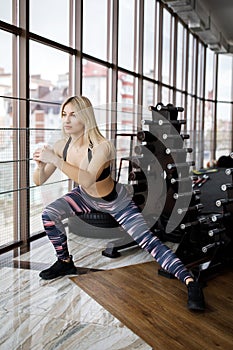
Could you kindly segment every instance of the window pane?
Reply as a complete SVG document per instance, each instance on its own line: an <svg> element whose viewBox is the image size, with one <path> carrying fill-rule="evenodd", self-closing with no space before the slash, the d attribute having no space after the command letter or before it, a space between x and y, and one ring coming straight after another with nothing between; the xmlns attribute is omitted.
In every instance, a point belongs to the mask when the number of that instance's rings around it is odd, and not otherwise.
<svg viewBox="0 0 233 350"><path fill-rule="evenodd" d="M217 100L226 101L231 101L232 99L232 68L233 70L232 61L233 61L231 56L219 55L218 76Z"/></svg>
<svg viewBox="0 0 233 350"><path fill-rule="evenodd" d="M231 148L232 129L231 116L231 108L232 108L231 104L222 103L218 103L217 106L217 142L216 159L223 155L230 155L228 154L232 151Z"/></svg>
<svg viewBox="0 0 233 350"><path fill-rule="evenodd" d="M31 235L35 234L43 229L41 219L42 210L45 205L53 201L67 192L68 188L68 184L67 177L58 170L49 178L44 186L36 187L34 186L33 175L36 165L32 159L34 150L39 147L45 144L50 144L52 147L56 141L61 138L61 127L60 108L60 104L48 104L31 102L30 107L30 181L30 231Z"/></svg>
<svg viewBox="0 0 233 350"><path fill-rule="evenodd" d="M127 157L132 156L134 147L137 141L136 136L138 125L141 125L142 115L142 107L137 105L137 79L130 75L120 72L118 74L118 101L117 126L117 132L119 133L128 134L128 136L124 136L120 135L117 138L117 159L120 159L122 157Z"/></svg>
<svg viewBox="0 0 233 350"><path fill-rule="evenodd" d="M91 101L93 105L98 105L105 104L107 100L107 75L108 71L106 67L90 61L84 60L83 63L83 95L87 96Z"/></svg>
<svg viewBox="0 0 233 350"><path fill-rule="evenodd" d="M205 110L204 129L204 167L206 167L208 162L212 160L214 152L213 148L214 144L214 104L211 102L205 102Z"/></svg>
<svg viewBox="0 0 233 350"><path fill-rule="evenodd" d="M130 70L134 70L134 54L135 56L134 47L134 22L135 0L119 0L119 36L118 40L119 50L118 64L122 67Z"/></svg>
<svg viewBox="0 0 233 350"><path fill-rule="evenodd" d="M162 87L162 97L161 101L158 102L162 102L165 105L169 104L167 103L172 103L172 90L169 89L165 87Z"/></svg>
<svg viewBox="0 0 233 350"><path fill-rule="evenodd" d="M187 110L185 111L186 117L186 126L187 134L191 135L190 136L190 147L194 149L195 150L194 130L194 113L195 101L193 97L188 96L187 99Z"/></svg>
<svg viewBox="0 0 233 350"><path fill-rule="evenodd" d="M86 53L104 60L107 60L107 36L108 32L107 23L107 12L108 0L89 0L83 2L83 19L84 17L83 26L83 51Z"/></svg>
<svg viewBox="0 0 233 350"><path fill-rule="evenodd" d="M12 34L10 34L6 32L0 30L0 95L4 95L7 96L12 95Z"/></svg>
<svg viewBox="0 0 233 350"><path fill-rule="evenodd" d="M135 79L133 76L126 74L122 72L118 72L118 96L117 98L118 102L117 106L118 110L117 117L117 133L134 133L136 129L138 120L139 114L135 111L136 107L134 103L135 99L135 86L136 84ZM119 159L122 157L130 157L130 151L133 147L132 141L130 136L121 136L121 135L117 137L117 158Z"/></svg>
<svg viewBox="0 0 233 350"><path fill-rule="evenodd" d="M177 44L177 75L176 86L178 89L182 89L183 87L184 76L183 75L185 71L184 63L185 65L184 56L184 29L183 25L179 22L178 23Z"/></svg>
<svg viewBox="0 0 233 350"><path fill-rule="evenodd" d="M202 101L198 99L197 101L196 114L195 137L195 166L198 170L202 165L202 161L203 143L202 145L203 139L202 127L203 117L202 113L203 107L203 103Z"/></svg>
<svg viewBox="0 0 233 350"><path fill-rule="evenodd" d="M18 137L18 131L12 129L13 120L12 119L12 107L14 102L8 98L4 98L0 97L0 150L1 148L0 159L1 164L0 169L0 215L1 225L0 246L18 239L18 235L14 236L15 228L15 221L12 219L15 211L15 204L17 201L18 177L17 169L19 164L16 150Z"/></svg>
<svg viewBox="0 0 233 350"><path fill-rule="evenodd" d="M209 99L213 99L213 95L214 79L214 52L209 49L207 49L206 54L206 70L205 89L205 98Z"/></svg>
<svg viewBox="0 0 233 350"><path fill-rule="evenodd" d="M203 86L204 74L203 75L204 69L204 49L203 45L199 43L198 48L198 68L197 85L197 93L198 97L202 97L204 92L203 90Z"/></svg>
<svg viewBox="0 0 233 350"><path fill-rule="evenodd" d="M155 55L155 37L156 33L158 36L158 32L155 29L155 14L156 8L155 10L156 2L153 0L149 0L145 2L144 17L144 35L143 68L143 73L144 75L149 77L154 78L155 74L154 69L155 69L154 65Z"/></svg>
<svg viewBox="0 0 233 350"><path fill-rule="evenodd" d="M35 42L31 41L30 44L30 89L31 97L44 100L61 102L64 98L67 93L69 82L68 83L69 61L69 56L68 54L44 45L39 44Z"/></svg>
<svg viewBox="0 0 233 350"><path fill-rule="evenodd" d="M0 20L10 23L12 23L12 0L1 0L0 3Z"/></svg>
<svg viewBox="0 0 233 350"><path fill-rule="evenodd" d="M195 75L196 59L195 61L196 53L196 41L191 33L190 35L189 33L189 45L188 70L188 92L190 93L194 93L195 91Z"/></svg>
<svg viewBox="0 0 233 350"><path fill-rule="evenodd" d="M171 27L171 16L168 11L164 9L163 14L163 29L162 50L162 79L163 83L169 84L170 83L171 75L171 39L170 35Z"/></svg>
<svg viewBox="0 0 233 350"><path fill-rule="evenodd" d="M184 104L185 98L184 94L180 93L181 92L176 92L176 107L183 107L184 109ZM179 111L179 119L184 119L182 115L182 118L181 116L183 113L184 112L180 113Z"/></svg>
<svg viewBox="0 0 233 350"><path fill-rule="evenodd" d="M118 75L118 102L123 104L121 105L124 105L133 104L135 100L135 93L134 88L135 90L135 84L134 77L130 75L123 73L119 72ZM133 111L133 106L129 106L128 108L132 111Z"/></svg>
<svg viewBox="0 0 233 350"><path fill-rule="evenodd" d="M69 45L69 0L30 0L30 31L42 36L61 43L65 45Z"/></svg>
<svg viewBox="0 0 233 350"><path fill-rule="evenodd" d="M157 104L157 85L153 83L147 82L149 81L144 80L143 87L143 106L146 108L150 106L151 105L153 106Z"/></svg>

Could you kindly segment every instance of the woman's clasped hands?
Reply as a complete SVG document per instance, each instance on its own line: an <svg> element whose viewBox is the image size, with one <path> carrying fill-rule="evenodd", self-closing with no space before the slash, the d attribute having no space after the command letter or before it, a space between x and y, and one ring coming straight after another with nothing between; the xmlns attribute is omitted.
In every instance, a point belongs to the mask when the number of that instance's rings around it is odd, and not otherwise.
<svg viewBox="0 0 233 350"><path fill-rule="evenodd" d="M45 163L53 163L56 157L56 156L52 147L48 145L45 145L41 147L36 149L33 154L33 160L37 162L38 164Z"/></svg>

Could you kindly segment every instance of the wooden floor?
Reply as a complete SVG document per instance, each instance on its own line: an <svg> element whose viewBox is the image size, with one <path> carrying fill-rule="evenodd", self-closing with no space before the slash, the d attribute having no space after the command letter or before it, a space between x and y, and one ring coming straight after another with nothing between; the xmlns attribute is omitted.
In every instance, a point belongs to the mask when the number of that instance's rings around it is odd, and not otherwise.
<svg viewBox="0 0 233 350"><path fill-rule="evenodd" d="M205 313L190 312L187 308L187 287L175 279L169 279L158 275L158 266L156 262L151 262L110 270L97 272L70 278L75 283L118 319L146 342L155 350L229 350L233 350L233 271L228 271L210 280L204 290L207 305Z"/></svg>

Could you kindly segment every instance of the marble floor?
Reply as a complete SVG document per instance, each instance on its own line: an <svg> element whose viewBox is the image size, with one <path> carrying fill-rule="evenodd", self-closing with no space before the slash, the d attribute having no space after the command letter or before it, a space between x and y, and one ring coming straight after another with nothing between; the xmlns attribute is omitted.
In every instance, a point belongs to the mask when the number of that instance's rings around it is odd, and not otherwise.
<svg viewBox="0 0 233 350"><path fill-rule="evenodd" d="M148 350L152 348L98 304L67 277L60 278L50 281L44 281L39 278L39 271L51 265L56 259L53 248L45 236L31 244L30 251L16 258L0 259L0 276L1 280L0 289L0 350L53 350L57 349L76 350ZM101 239L85 238L69 233L69 247L76 266L100 269L110 269L154 260L151 256L137 247L122 251L121 257L114 259L103 257L101 253L110 239Z"/></svg>

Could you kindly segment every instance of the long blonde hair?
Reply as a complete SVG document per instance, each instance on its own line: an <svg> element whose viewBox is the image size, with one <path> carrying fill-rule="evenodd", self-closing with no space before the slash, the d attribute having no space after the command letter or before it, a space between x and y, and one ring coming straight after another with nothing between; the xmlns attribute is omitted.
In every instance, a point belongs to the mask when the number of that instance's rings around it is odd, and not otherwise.
<svg viewBox="0 0 233 350"><path fill-rule="evenodd" d="M111 152L115 154L115 150L113 144L104 137L100 131L96 121L94 110L92 104L88 98L84 96L71 96L64 101L61 107L61 117L65 106L69 103L73 106L75 115L76 113L79 118L84 125L85 130L84 131L84 137L91 147L94 147L100 143L105 141L108 142ZM63 128L63 134L67 136Z"/></svg>
<svg viewBox="0 0 233 350"><path fill-rule="evenodd" d="M87 97L83 96L74 96L67 98L63 103L61 107L61 116L65 106L69 103L73 106L74 110L74 112L80 119L84 125L85 130L84 133L84 137L86 137L92 145L94 145L101 142L102 141L106 140L106 139L102 134L99 129L97 124L94 112L93 107L90 101Z"/></svg>

